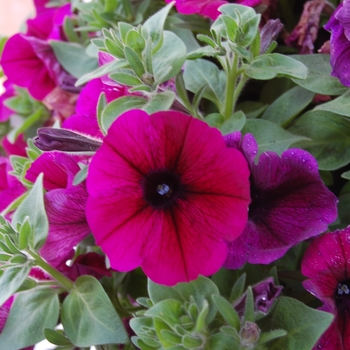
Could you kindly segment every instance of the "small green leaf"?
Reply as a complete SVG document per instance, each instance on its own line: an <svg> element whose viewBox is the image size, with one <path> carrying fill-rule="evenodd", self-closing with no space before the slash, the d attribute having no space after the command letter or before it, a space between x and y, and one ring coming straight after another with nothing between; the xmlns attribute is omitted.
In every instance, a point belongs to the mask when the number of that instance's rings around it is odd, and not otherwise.
<svg viewBox="0 0 350 350"><path fill-rule="evenodd" d="M307 78L307 69L305 65L289 56L284 55L276 53L270 54L264 54L259 56L252 61L251 64L246 67L245 72L249 77L254 79L261 80L266 80L271 79L277 77L285 77L303 79Z"/></svg>
<svg viewBox="0 0 350 350"><path fill-rule="evenodd" d="M172 105L175 99L175 93L171 91L166 91L161 93L160 93L153 96L142 109L144 110L149 114L150 114L163 110L169 110Z"/></svg>
<svg viewBox="0 0 350 350"><path fill-rule="evenodd" d="M189 283L179 283L173 287L182 297L184 301L185 300L189 301L192 296L198 308L202 309L204 301L207 300L209 303L209 311L207 319L209 323L215 316L217 312L215 305L211 303L211 299L212 295L218 295L219 291L216 285L210 279L203 276L199 276L196 280L192 281Z"/></svg>
<svg viewBox="0 0 350 350"><path fill-rule="evenodd" d="M147 100L144 98L136 96L124 96L113 101L106 106L102 113L101 118L101 127L103 132L106 133L111 125L120 115L129 110L141 108L147 103Z"/></svg>
<svg viewBox="0 0 350 350"><path fill-rule="evenodd" d="M169 12L173 6L175 2L172 2L148 18L142 26L142 36L145 38L150 37L152 42L153 52L157 51L162 44L163 40L163 32L164 24Z"/></svg>
<svg viewBox="0 0 350 350"><path fill-rule="evenodd" d="M86 180L88 173L88 168L90 168L86 165L83 165L79 172L74 176L73 185L76 186L80 184L84 181Z"/></svg>
<svg viewBox="0 0 350 350"><path fill-rule="evenodd" d="M253 322L255 321L254 314L254 300L253 295L252 288L249 286L247 290L245 305L244 316L244 323L249 322Z"/></svg>
<svg viewBox="0 0 350 350"><path fill-rule="evenodd" d="M54 289L48 288L40 289L26 291L18 294L16 297L12 306L7 320L5 326L0 335L0 343L3 349L9 349L14 350L21 349L28 346L34 345L44 339L44 328L52 328L56 326L59 315L59 301L57 293Z"/></svg>
<svg viewBox="0 0 350 350"><path fill-rule="evenodd" d="M98 64L97 59L92 57L88 56L85 51L85 47L75 43L70 43L68 42L51 40L50 44L54 51L55 55L62 66L65 70L75 77L79 78L97 68Z"/></svg>
<svg viewBox="0 0 350 350"><path fill-rule="evenodd" d="M103 131L102 122L102 115L103 111L106 107L108 103L105 92L101 92L101 93L98 100L97 109L97 119L100 130Z"/></svg>
<svg viewBox="0 0 350 350"><path fill-rule="evenodd" d="M49 228L48 219L45 210L43 188L43 174L40 174L36 180L34 185L27 197L23 201L18 208L15 213L12 220L12 224L15 228L17 224L21 224L26 220L26 217L29 217L29 221L34 233L30 245L36 250L40 249L43 245L46 239L48 232ZM33 207L35 209L33 212Z"/></svg>
<svg viewBox="0 0 350 350"><path fill-rule="evenodd" d="M115 60L104 65L91 72L88 73L79 78L75 84L75 86L80 86L95 78L99 78L112 72L126 67L128 66L128 62L125 60Z"/></svg>
<svg viewBox="0 0 350 350"><path fill-rule="evenodd" d="M170 299L166 299L156 304L149 309L145 312L145 316L156 318L158 318L163 321L171 327L173 327L181 322L179 320L182 315L182 302L176 300Z"/></svg>
<svg viewBox="0 0 350 350"><path fill-rule="evenodd" d="M0 306L21 287L28 275L32 266L29 262L24 265L12 266L5 269L3 273L0 277L0 291L1 289L0 298Z"/></svg>
<svg viewBox="0 0 350 350"><path fill-rule="evenodd" d="M153 304L159 303L159 302L164 300L171 299L177 300L181 302L185 301L184 300L180 293L177 291L172 287L168 287L163 285L157 284L148 279L148 291L149 297L150 297Z"/></svg>
<svg viewBox="0 0 350 350"><path fill-rule="evenodd" d="M286 331L282 329L277 329L267 332L265 332L261 334L259 339L258 344L263 344L270 341L284 336L288 334L287 331Z"/></svg>
<svg viewBox="0 0 350 350"><path fill-rule="evenodd" d="M227 120L221 125L220 130L224 136L231 133L235 131L240 131L244 126L246 121L246 117L244 113L241 111L237 111Z"/></svg>
<svg viewBox="0 0 350 350"><path fill-rule="evenodd" d="M226 299L219 295L213 295L212 298L218 310L224 318L229 325L238 331L240 330L240 319L237 313L233 307Z"/></svg>
<svg viewBox="0 0 350 350"><path fill-rule="evenodd" d="M128 62L130 66L140 79L145 72L145 69L141 60L136 52L131 48L127 46L126 45L124 50L126 59Z"/></svg>
<svg viewBox="0 0 350 350"><path fill-rule="evenodd" d="M94 345L115 343L118 344L124 344L128 341L128 337L124 328L123 324L114 308L114 307L108 296L98 281L93 276L80 276L75 283L75 287L69 295L65 299L62 306L61 320L66 334L70 341L75 345L81 347L86 347Z"/></svg>
<svg viewBox="0 0 350 350"><path fill-rule="evenodd" d="M69 340L69 339L62 334L62 332L54 330L55 329L45 328L44 331L45 338L51 343L57 345L64 346L73 345Z"/></svg>
<svg viewBox="0 0 350 350"><path fill-rule="evenodd" d="M142 52L144 49L146 45L146 42L142 35L135 30L132 30L127 33L125 44L135 51L137 54L141 56Z"/></svg>
<svg viewBox="0 0 350 350"><path fill-rule="evenodd" d="M26 216L19 230L19 244L18 246L19 250L23 250L27 248L29 244L29 241L33 239L33 231L30 224L29 220L29 216Z"/></svg>
<svg viewBox="0 0 350 350"><path fill-rule="evenodd" d="M123 69L125 70L120 70L116 72L109 75L109 77L118 83L122 85L131 86L135 86L142 85L142 81L134 74L132 70L128 69Z"/></svg>
<svg viewBox="0 0 350 350"><path fill-rule="evenodd" d="M229 299L230 303L232 303L236 301L242 296L244 289L246 278L246 274L244 273L239 277L233 286L231 291Z"/></svg>

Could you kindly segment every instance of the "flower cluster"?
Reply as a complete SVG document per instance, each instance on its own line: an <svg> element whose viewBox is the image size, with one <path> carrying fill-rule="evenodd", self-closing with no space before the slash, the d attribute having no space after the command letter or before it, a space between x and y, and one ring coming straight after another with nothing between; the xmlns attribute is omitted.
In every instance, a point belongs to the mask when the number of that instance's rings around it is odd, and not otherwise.
<svg viewBox="0 0 350 350"><path fill-rule="evenodd" d="M286 20L286 13L272 0L206 1L181 0L173 1L62 1L34 0L35 16L27 20L24 32L3 40L0 62L5 81L0 108L0 349L30 349L43 339L68 349L110 345L122 349L288 349L348 349L350 234L349 154L348 64L350 0L344 0L336 10L326 1L311 1L291 7L292 20ZM313 53L320 45L324 53L328 38L320 26L322 14L330 19L325 28L330 33L330 55ZM294 55L280 54L293 50ZM278 42L283 49L275 51Z"/></svg>

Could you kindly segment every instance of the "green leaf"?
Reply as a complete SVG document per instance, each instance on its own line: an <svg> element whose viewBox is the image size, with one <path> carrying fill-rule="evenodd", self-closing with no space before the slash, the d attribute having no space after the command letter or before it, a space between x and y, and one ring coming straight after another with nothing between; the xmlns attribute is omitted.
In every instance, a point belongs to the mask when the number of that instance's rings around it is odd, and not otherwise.
<svg viewBox="0 0 350 350"><path fill-rule="evenodd" d="M244 289L246 278L246 274L244 273L239 277L233 286L231 291L229 299L230 303L232 303L236 301L242 296Z"/></svg>
<svg viewBox="0 0 350 350"><path fill-rule="evenodd" d="M262 333L260 336L258 343L259 345L270 341L277 338L282 337L288 334L285 330L281 329L276 329L271 331Z"/></svg>
<svg viewBox="0 0 350 350"><path fill-rule="evenodd" d="M80 86L84 84L93 79L101 77L119 69L124 68L128 66L128 62L125 60L117 60L110 62L100 67L95 70L84 75L80 78L79 78L75 84L75 86Z"/></svg>
<svg viewBox="0 0 350 350"><path fill-rule="evenodd" d="M98 281L93 276L80 276L75 283L75 287L69 295L65 299L62 306L61 320L66 334L70 341L75 345L81 347L86 347L94 345L107 344L113 343L120 344L124 344L128 341L128 337L123 325L108 296Z"/></svg>
<svg viewBox="0 0 350 350"><path fill-rule="evenodd" d="M172 299L167 299L157 303L145 312L145 316L152 317L156 317L163 321L172 328L176 325L180 323L180 318L182 315L182 302Z"/></svg>
<svg viewBox="0 0 350 350"><path fill-rule="evenodd" d="M51 343L57 345L64 346L73 345L69 340L69 339L65 337L62 333L62 332L54 330L55 329L45 328L44 331L45 338Z"/></svg>
<svg viewBox="0 0 350 350"><path fill-rule="evenodd" d="M123 69L125 70L120 70L116 72L109 75L109 77L118 83L122 85L131 86L135 86L142 85L142 81L138 78L132 70L128 69Z"/></svg>
<svg viewBox="0 0 350 350"><path fill-rule="evenodd" d="M233 307L226 299L219 295L213 295L212 298L218 310L224 318L229 325L234 328L238 331L240 330L240 319L237 313Z"/></svg>
<svg viewBox="0 0 350 350"><path fill-rule="evenodd" d="M156 84L160 84L176 76L181 70L184 63L186 59L186 47L182 40L173 33L168 31L164 31L164 40L162 45L158 51L152 55L152 59L153 73Z"/></svg>
<svg viewBox="0 0 350 350"><path fill-rule="evenodd" d="M246 297L244 315L244 323L249 322L253 322L255 321L254 312L254 299L252 290L251 286L249 286L246 293Z"/></svg>
<svg viewBox="0 0 350 350"><path fill-rule="evenodd" d="M131 48L139 55L141 55L142 52L146 45L146 42L142 35L135 30L132 30L127 33L125 44Z"/></svg>
<svg viewBox="0 0 350 350"><path fill-rule="evenodd" d="M152 47L155 52L162 44L163 40L163 32L164 24L169 12L175 3L172 2L148 18L142 26L142 36L145 38L150 37L152 41Z"/></svg>
<svg viewBox="0 0 350 350"><path fill-rule="evenodd" d="M312 154L318 160L319 169L324 170L333 170L341 168L350 162L350 139L348 135L350 134L350 120L337 114L320 110L315 110L306 113L297 119L297 120L289 130L295 134L304 136L310 139L310 140L302 142L298 142L296 146L304 149Z"/></svg>
<svg viewBox="0 0 350 350"><path fill-rule="evenodd" d="M198 59L193 61L187 61L185 65L184 75L184 79L186 87L189 91L195 93L204 85L208 85L203 96L216 104L219 110L224 103L224 101L226 82L226 76L224 72L219 70L219 68L213 63L209 61L201 59Z"/></svg>
<svg viewBox="0 0 350 350"><path fill-rule="evenodd" d="M192 296L198 308L198 309L202 309L204 300L206 300L209 302L209 306L208 323L215 317L217 311L215 305L211 303L211 299L212 295L219 295L219 291L216 285L210 279L203 276L199 276L196 280L192 281L189 283L179 283L173 287L183 298L185 300L189 301L191 296Z"/></svg>
<svg viewBox="0 0 350 350"><path fill-rule="evenodd" d="M90 168L86 165L82 165L82 167L74 177L73 181L73 185L76 186L83 182L85 180L86 180L88 173L88 168Z"/></svg>
<svg viewBox="0 0 350 350"><path fill-rule="evenodd" d="M3 349L14 350L20 349L37 343L44 339L44 328L52 328L56 326L59 316L59 300L56 290L49 288L44 289L39 289L26 291L18 294L12 306L5 326L0 335L0 344Z"/></svg>
<svg viewBox="0 0 350 350"><path fill-rule="evenodd" d="M307 67L308 73L306 79L301 80L299 79L293 79L294 82L308 90L312 91L316 93L327 95L340 95L346 92L349 89L342 84L337 78L331 76L332 68L330 64L330 56L326 54L315 54L311 55L291 55L291 57L297 60L302 63Z"/></svg>
<svg viewBox="0 0 350 350"><path fill-rule="evenodd" d="M21 287L28 275L32 266L30 263L23 264L25 265L11 266L6 268L3 273L0 277L0 291L1 289L0 298L0 306L11 296L17 291L17 289Z"/></svg>
<svg viewBox="0 0 350 350"><path fill-rule="evenodd" d="M240 131L244 126L246 121L246 117L244 113L241 111L237 111L227 120L221 125L220 130L224 136L231 133L235 131Z"/></svg>
<svg viewBox="0 0 350 350"><path fill-rule="evenodd" d="M148 113L149 114L150 114L163 110L169 110L172 105L175 99L175 93L171 91L166 91L161 93L160 93L153 96L142 109Z"/></svg>
<svg viewBox="0 0 350 350"><path fill-rule="evenodd" d="M347 92L337 98L326 103L321 104L315 107L314 110L320 110L327 111L338 114L343 116L350 117L350 90L347 91Z"/></svg>
<svg viewBox="0 0 350 350"><path fill-rule="evenodd" d="M282 328L288 332L287 336L278 339L269 344L269 350L278 350L282 349L287 350L308 350L312 349L316 342L322 334L329 326L333 319L333 315L329 313L313 309L307 306L301 302L295 299L287 297L280 297L274 310L271 323L269 326L270 329Z"/></svg>
<svg viewBox="0 0 350 350"><path fill-rule="evenodd" d="M58 60L64 69L72 75L77 78L79 78L97 68L98 64L97 59L87 55L84 47L75 43L70 43L68 42L52 40L49 42Z"/></svg>
<svg viewBox="0 0 350 350"><path fill-rule="evenodd" d="M208 345L208 349L213 350L238 350L240 349L240 345L228 334L227 334L220 332L210 336Z"/></svg>
<svg viewBox="0 0 350 350"><path fill-rule="evenodd" d="M245 72L249 77L254 79L261 80L266 80L271 79L277 77L285 77L303 79L307 78L307 69L305 65L289 56L284 55L276 53L270 54L264 54L259 56L252 61L251 64L246 67Z"/></svg>
<svg viewBox="0 0 350 350"><path fill-rule="evenodd" d="M172 287L168 287L163 285L157 284L148 279L148 293L151 300L153 304L159 303L159 302L164 300L171 299L177 300L181 302L184 301L184 300L180 293L177 291Z"/></svg>
<svg viewBox="0 0 350 350"><path fill-rule="evenodd" d="M302 110L310 104L314 97L315 93L298 86L296 86L289 90L283 94L278 98L267 108L262 116L262 119L268 120L282 126L287 123L291 122Z"/></svg>
<svg viewBox="0 0 350 350"><path fill-rule="evenodd" d="M131 48L127 46L125 46L125 56L130 66L140 79L145 72L145 70L143 64L137 53Z"/></svg>
<svg viewBox="0 0 350 350"><path fill-rule="evenodd" d="M120 115L129 110L141 108L147 103L147 100L144 98L136 96L124 96L113 101L106 106L102 113L101 118L101 122L102 132L106 133L111 125Z"/></svg>
<svg viewBox="0 0 350 350"><path fill-rule="evenodd" d="M253 134L259 146L259 154L265 151L273 151L280 154L287 149L293 144L299 141L307 140L307 138L296 135L289 132L285 130L276 124L266 120L256 119L248 119L245 125L242 130L243 134L249 133Z"/></svg>
<svg viewBox="0 0 350 350"><path fill-rule="evenodd" d="M27 196L20 205L13 216L12 223L13 227L17 227L17 224L22 224L26 219L26 217L29 217L29 222L33 230L34 235L31 240L30 245L36 250L40 249L43 245L46 239L48 232L49 228L48 219L45 210L43 188L43 174L40 174L36 180L34 185Z"/></svg>

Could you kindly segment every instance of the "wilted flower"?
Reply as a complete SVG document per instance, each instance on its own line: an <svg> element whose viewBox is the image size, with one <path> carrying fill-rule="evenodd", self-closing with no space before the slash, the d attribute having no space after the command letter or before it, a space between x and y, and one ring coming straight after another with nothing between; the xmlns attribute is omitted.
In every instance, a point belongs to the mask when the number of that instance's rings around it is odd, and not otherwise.
<svg viewBox="0 0 350 350"><path fill-rule="evenodd" d="M303 286L311 293L324 303L320 309L334 314L335 318L328 329L319 340L314 349L337 350L346 350L350 348L350 227L340 230L334 232L328 233L315 239L311 244L306 251L302 262L301 271L304 275L310 279L303 282Z"/></svg>
<svg viewBox="0 0 350 350"><path fill-rule="evenodd" d="M49 233L46 241L40 252L42 256L54 267L58 267L72 257L73 247L77 244L91 232L86 221L85 210L87 194L84 182L74 186L73 181L74 177L80 169L76 157L60 152L48 152L42 154L38 159L33 162L26 175L27 180L34 182L40 173L44 173L43 186L46 191L45 198L45 207L49 222Z"/></svg>
<svg viewBox="0 0 350 350"><path fill-rule="evenodd" d="M330 47L330 52L331 56L330 61L333 69L331 74L336 77L346 86L350 86L350 73L349 69L350 53L350 0L344 0L340 4L331 17L328 23L323 27L327 30L331 32Z"/></svg>
<svg viewBox="0 0 350 350"><path fill-rule="evenodd" d="M87 185L89 196L87 206L87 218L96 240L108 257L113 268L120 271L129 271L141 265L147 276L157 283L172 285L178 282L194 280L199 274L210 275L217 271L225 261L227 254L227 242L231 241L241 234L247 218L247 208L249 201L249 173L246 161L238 150L227 148L219 131L198 120L184 114L172 111L159 112L149 116L145 111L133 110L123 114L112 125L100 148L92 159L87 180Z"/></svg>
<svg viewBox="0 0 350 350"><path fill-rule="evenodd" d="M317 163L314 157L304 150L298 149L290 149L279 155L273 152L264 152L260 156L256 165L253 161L257 153L257 145L253 136L248 134L241 138L240 132L236 132L226 137L227 146L241 149L245 155L250 165L251 175L251 195L252 201L249 207L249 213L248 222L242 235L229 244L229 255L225 264L226 268L237 268L248 262L254 264L267 264L283 256L289 248L306 239L317 235L325 231L330 223L337 218L337 197L328 190L319 176Z"/></svg>
<svg viewBox="0 0 350 350"><path fill-rule="evenodd" d="M235 1L215 0L214 1L210 0L176 0L176 7L178 12L184 14L198 14L203 16L208 17L214 20L221 14L217 9L221 6L230 3L236 3L242 5L251 6L251 7L259 5L261 2L261 0L239 0ZM167 4L173 0L165 0Z"/></svg>

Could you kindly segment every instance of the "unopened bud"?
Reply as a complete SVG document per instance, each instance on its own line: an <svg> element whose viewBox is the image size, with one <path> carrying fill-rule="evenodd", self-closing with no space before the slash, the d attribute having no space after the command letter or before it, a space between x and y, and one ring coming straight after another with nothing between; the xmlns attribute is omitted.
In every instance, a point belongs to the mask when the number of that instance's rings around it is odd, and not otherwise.
<svg viewBox="0 0 350 350"><path fill-rule="evenodd" d="M75 152L95 152L101 147L102 141L81 134L70 130L65 129L61 129L46 127L38 129L37 135L33 140L36 147L43 151L52 151Z"/></svg>
<svg viewBox="0 0 350 350"><path fill-rule="evenodd" d="M254 348L254 346L257 342L259 340L260 334L260 330L257 324L252 322L247 321L244 325L240 332L241 345L249 349L250 348Z"/></svg>

